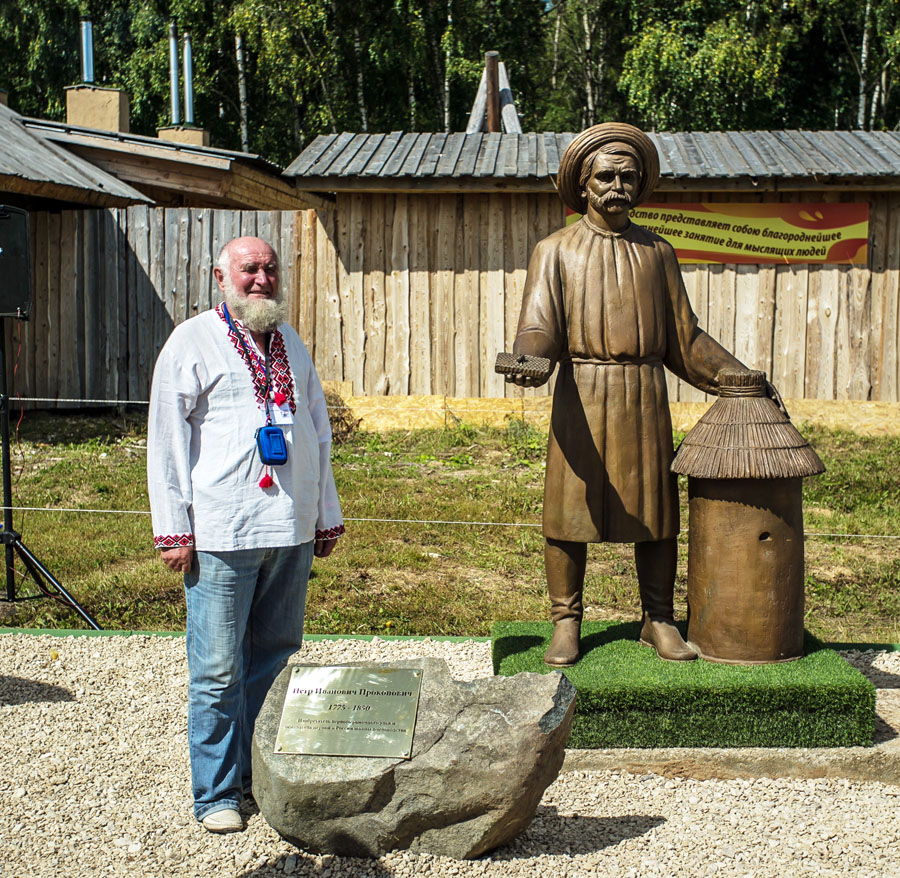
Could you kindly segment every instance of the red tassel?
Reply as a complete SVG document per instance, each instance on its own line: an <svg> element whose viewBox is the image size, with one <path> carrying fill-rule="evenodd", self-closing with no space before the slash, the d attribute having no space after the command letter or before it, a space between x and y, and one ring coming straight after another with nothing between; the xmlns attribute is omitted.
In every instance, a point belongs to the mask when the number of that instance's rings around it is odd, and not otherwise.
<svg viewBox="0 0 900 878"><path fill-rule="evenodd" d="M266 489L274 485L274 481L267 472L259 481L259 485L262 489Z"/></svg>
<svg viewBox="0 0 900 878"><path fill-rule="evenodd" d="M276 391L274 394L274 401L277 406L281 406L286 402L287 398L286 394L281 391Z"/></svg>

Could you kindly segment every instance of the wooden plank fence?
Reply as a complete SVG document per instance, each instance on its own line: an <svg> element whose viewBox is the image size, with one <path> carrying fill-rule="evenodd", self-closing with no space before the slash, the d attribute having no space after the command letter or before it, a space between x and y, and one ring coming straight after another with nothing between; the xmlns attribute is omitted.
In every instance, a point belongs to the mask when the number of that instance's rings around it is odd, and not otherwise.
<svg viewBox="0 0 900 878"><path fill-rule="evenodd" d="M525 391L508 385L492 370L497 351L510 349L514 339L528 259L536 242L564 224L564 211L557 196L544 194L412 195L339 194L334 210L305 211L299 236L306 255L295 302L294 321L310 348L322 379L351 382L355 395L421 395L444 394L456 397L546 395L549 388ZM316 326L310 331L309 318L314 313Z"/></svg>
<svg viewBox="0 0 900 878"><path fill-rule="evenodd" d="M529 257L537 241L562 225L563 211L557 196L538 193L431 195L353 193L339 196L333 209L278 212L145 208L32 214L34 305L30 322L7 321L7 341L15 369L11 382L13 396L59 400L147 400L155 356L175 325L218 302L212 270L220 246L239 234L256 234L273 242L281 256L283 281L292 321L308 345L322 379L349 382L355 395L544 396L552 387L524 390L506 384L492 371L496 352L512 346ZM684 281L701 324L749 366L765 370L787 398L900 400L900 193L857 193L870 202L870 266L684 266ZM671 399L700 402L704 394L670 376ZM804 193L803 201L830 200L830 193ZM723 196L692 194L690 200L717 200Z"/></svg>
<svg viewBox="0 0 900 878"><path fill-rule="evenodd" d="M424 195L354 193L338 196L335 210L305 212L301 237L308 252L315 251L316 270L301 271L296 324L304 326L303 314L315 315L315 327L305 332L322 378L352 383L354 395L446 394L453 397L547 395L553 386L524 391L505 384L492 370L497 350L510 349L515 331L529 255L538 240L563 225L563 210L557 196L537 193ZM683 268L684 281L701 325L751 367L764 370L787 398L900 400L900 374L897 360L900 313L900 193L855 193L852 197L870 201L870 266L802 265L688 265ZM740 193L741 200L834 201L833 192L756 196ZM670 397L680 401L703 401L707 395L669 375ZM728 201L721 193L669 193L655 196L656 200ZM340 340L340 359L333 351Z"/></svg>
<svg viewBox="0 0 900 878"><path fill-rule="evenodd" d="M298 261L294 257L298 212L267 212L134 207L126 209L66 211L31 215L31 242L34 282L32 316L28 322L7 321L7 342L14 368L11 383L11 396L56 400L147 401L156 355L175 325L219 302L212 271L217 252L229 239L244 234L261 234L287 255L282 271L286 291L296 287ZM53 403L40 402L39 407L52 407Z"/></svg>

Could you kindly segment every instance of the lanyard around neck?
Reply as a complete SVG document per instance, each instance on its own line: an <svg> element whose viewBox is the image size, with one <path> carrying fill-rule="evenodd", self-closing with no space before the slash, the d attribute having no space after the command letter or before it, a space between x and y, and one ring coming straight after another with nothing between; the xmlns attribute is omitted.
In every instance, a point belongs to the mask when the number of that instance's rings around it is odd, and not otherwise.
<svg viewBox="0 0 900 878"><path fill-rule="evenodd" d="M267 426L271 424L271 415L269 406L270 386L269 361L269 341L270 335L266 332L266 341L264 355L264 373L265 377L264 402ZM234 332L247 358L248 363L253 371L254 356L247 345L242 333L237 329L232 321L227 305L223 301L222 306L224 315L227 323L232 332Z"/></svg>

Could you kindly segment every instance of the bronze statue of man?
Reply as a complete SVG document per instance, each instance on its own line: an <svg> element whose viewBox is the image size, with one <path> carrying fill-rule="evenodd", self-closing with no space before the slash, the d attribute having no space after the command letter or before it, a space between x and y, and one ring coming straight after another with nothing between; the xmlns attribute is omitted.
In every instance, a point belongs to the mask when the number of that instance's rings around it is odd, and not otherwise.
<svg viewBox="0 0 900 878"><path fill-rule="evenodd" d="M724 367L746 368L699 327L687 296L674 250L663 238L629 221L629 210L648 198L659 180L659 158L654 144L642 131L628 124L606 123L591 127L575 137L561 158L557 186L564 203L584 217L538 242L529 264L514 353L548 358L560 367L553 399L543 510L546 572L555 630L544 660L554 666L568 666L578 661L587 542L633 542L644 619L640 639L666 660L687 660L697 657L675 628L673 606L679 513L676 477L670 472L673 444L664 367L703 391L716 393L716 374ZM514 373L506 380L533 387L548 380Z"/></svg>

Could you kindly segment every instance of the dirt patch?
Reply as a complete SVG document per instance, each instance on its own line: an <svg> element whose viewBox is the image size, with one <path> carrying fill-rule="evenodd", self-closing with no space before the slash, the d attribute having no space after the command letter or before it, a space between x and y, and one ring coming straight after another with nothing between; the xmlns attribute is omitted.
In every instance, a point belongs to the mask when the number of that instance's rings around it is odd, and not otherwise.
<svg viewBox="0 0 900 878"><path fill-rule="evenodd" d="M805 557L807 570L826 577L844 575L851 576L858 575L860 565L869 565L892 562L897 558L900 540L892 539L861 539L857 541L843 540L838 544L807 537L805 547ZM856 570L852 569L851 565L857 566Z"/></svg>
<svg viewBox="0 0 900 878"><path fill-rule="evenodd" d="M510 417L521 417L532 426L546 429L550 399L496 399L488 398L452 399L441 396L388 396L384 397L352 397L346 400L356 418L362 418L362 428L371 431L385 431L426 427L435 428L460 423L504 426ZM900 403L876 401L785 399L785 405L795 424L814 423L833 429L848 430L866 436L900 436ZM684 432L692 428L711 403L672 402L670 406L674 429Z"/></svg>

